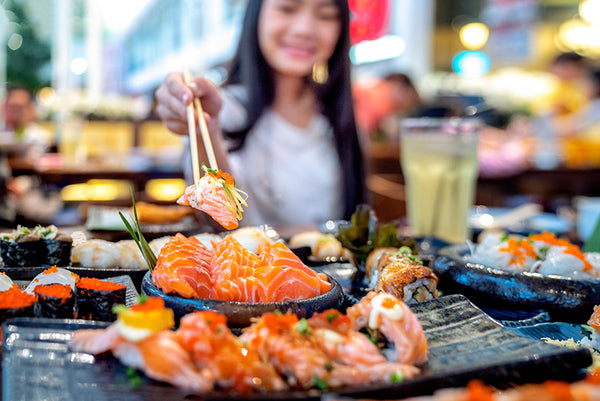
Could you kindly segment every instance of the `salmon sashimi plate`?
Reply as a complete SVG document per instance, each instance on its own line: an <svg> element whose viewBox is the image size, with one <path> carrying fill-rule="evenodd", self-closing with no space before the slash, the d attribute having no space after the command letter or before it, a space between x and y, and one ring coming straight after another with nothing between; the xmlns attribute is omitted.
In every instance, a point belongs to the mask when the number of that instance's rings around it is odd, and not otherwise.
<svg viewBox="0 0 600 401"><path fill-rule="evenodd" d="M198 182L187 187L184 193L177 201L178 204L191 206L206 213L210 216L222 226L228 230L232 230L238 227L238 221L242 219L243 206L247 206L246 201L247 197L246 193L236 188L234 180L230 175L219 170L210 169L203 164L202 169L205 174Z"/></svg>
<svg viewBox="0 0 600 401"><path fill-rule="evenodd" d="M163 246L157 258L156 266L152 272L152 283L166 294L174 293L186 298L198 298L237 302L283 302L311 298L328 292L332 285L324 274L316 272L309 268L284 244L280 242L259 245L255 253L243 247L240 242L230 235L217 242L212 241L212 250L208 248L196 238L177 234Z"/></svg>
<svg viewBox="0 0 600 401"><path fill-rule="evenodd" d="M126 366L140 370L153 379L171 384L190 394L204 394L217 390L245 393L337 388L350 385L381 384L399 383L420 374L420 366L427 361L427 343L422 328L413 312L400 300L389 294L370 293L344 314L333 309L302 319L291 313L267 313L260 317L239 336L230 332L225 315L211 311L194 312L183 317L177 330L173 330L174 318L173 311L165 306L161 297L142 297L131 307L120 306L116 308L117 321L104 329L85 329L74 332L68 344L72 351L97 355L109 352ZM373 332L385 338L373 338Z"/></svg>

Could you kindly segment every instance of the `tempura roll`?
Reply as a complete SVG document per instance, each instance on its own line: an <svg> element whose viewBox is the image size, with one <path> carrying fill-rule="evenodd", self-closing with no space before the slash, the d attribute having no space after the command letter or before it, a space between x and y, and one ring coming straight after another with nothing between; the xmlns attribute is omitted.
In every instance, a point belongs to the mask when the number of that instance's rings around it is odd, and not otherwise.
<svg viewBox="0 0 600 401"><path fill-rule="evenodd" d="M391 263L385 265L379 274L374 290L391 294L401 299L407 304L425 301L439 297L439 293L437 289L438 279L431 269L419 263L409 256L396 256Z"/></svg>
<svg viewBox="0 0 600 401"><path fill-rule="evenodd" d="M34 316L38 317L57 318L70 319L74 318L75 295L70 285L66 284L42 284L35 287L34 292L37 297L37 300L34 306Z"/></svg>
<svg viewBox="0 0 600 401"><path fill-rule="evenodd" d="M112 311L112 307L117 304L125 304L126 296L126 285L101 280L94 278L81 278L77 284L77 298L78 318L89 320L112 321L116 320L116 315Z"/></svg>

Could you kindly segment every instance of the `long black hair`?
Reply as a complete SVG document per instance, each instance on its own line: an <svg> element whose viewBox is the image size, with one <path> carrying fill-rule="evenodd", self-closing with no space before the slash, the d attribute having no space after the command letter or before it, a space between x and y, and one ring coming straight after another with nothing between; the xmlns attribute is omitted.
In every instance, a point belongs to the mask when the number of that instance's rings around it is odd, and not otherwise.
<svg viewBox="0 0 600 401"><path fill-rule="evenodd" d="M329 75L327 82L323 84L314 84L317 97L320 101L322 112L333 127L335 142L343 173L344 197L344 217L349 218L358 204L365 201L365 178L363 160L354 115L351 88L349 55L350 43L349 27L350 23L350 14L347 0L336 0L341 22L341 33L332 56L328 61ZM274 73L261 52L258 41L258 22L263 0L249 0L244 18L237 49L229 69L229 76L224 85L241 85L247 92L247 101L245 105L248 117L246 125L240 131L224 133L233 141L234 145L231 151L239 150L243 145L248 133L266 109L273 102L275 93Z"/></svg>

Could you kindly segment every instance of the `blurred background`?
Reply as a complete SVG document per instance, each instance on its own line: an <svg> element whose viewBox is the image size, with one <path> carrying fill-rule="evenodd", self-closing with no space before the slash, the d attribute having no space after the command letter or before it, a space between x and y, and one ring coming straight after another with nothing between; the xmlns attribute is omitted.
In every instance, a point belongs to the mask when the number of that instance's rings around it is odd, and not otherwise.
<svg viewBox="0 0 600 401"><path fill-rule="evenodd" d="M595 123L585 127L585 136L571 134L584 128L566 128L567 136L558 132L562 124L550 103L566 80L553 67L558 56L565 53L585 61L586 75L600 66L600 0L350 0L353 74L358 118L365 141L369 163L369 185L375 207L384 220L405 215L401 172L398 157L398 118L415 115L475 115L486 123L480 154L479 204L504 206L532 199L553 210L579 196L600 195L593 181L600 168L600 131ZM82 218L81 202L116 202L130 199L131 186L141 198L170 203L183 191L180 138L167 132L153 112L154 92L167 73L186 67L220 84L226 77L226 64L234 52L246 0L1 0L0 7L0 100L13 85L33 92L36 123L43 138L36 141L41 146L17 146L7 138L0 141L11 176L10 189L17 194L16 212L23 220L72 224ZM380 85L406 84L406 79L413 86L412 99L398 89L389 98L380 96ZM551 171L550 178L540 178Z"/></svg>

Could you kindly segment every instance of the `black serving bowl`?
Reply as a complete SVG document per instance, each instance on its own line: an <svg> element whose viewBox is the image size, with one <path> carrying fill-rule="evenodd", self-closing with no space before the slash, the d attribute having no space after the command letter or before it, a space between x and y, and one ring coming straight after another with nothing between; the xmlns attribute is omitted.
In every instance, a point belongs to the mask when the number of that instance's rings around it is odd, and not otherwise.
<svg viewBox="0 0 600 401"><path fill-rule="evenodd" d="M152 283L151 272L147 272L142 281L141 288L142 293L151 296L158 296L164 299L165 306L173 310L177 321L183 316L195 311L212 310L226 315L229 327L245 327L250 325L253 319L269 312L280 311L284 313L290 311L301 317L308 317L317 312L321 312L331 308L338 309L342 306L344 299L343 291L339 283L327 274L327 278L332 285L328 292L311 298L282 302L263 302L259 303L247 302L234 302L195 298L184 298L178 295L166 294Z"/></svg>
<svg viewBox="0 0 600 401"><path fill-rule="evenodd" d="M467 245L453 245L440 249L435 259L432 267L434 272L438 275L442 289L446 293L460 293L467 296L479 305L491 305L497 308L543 309L549 312L553 319L571 322L585 322L592 313L594 306L600 304L600 279L571 277L525 272L517 272L488 266L468 261L465 257L469 251Z"/></svg>

